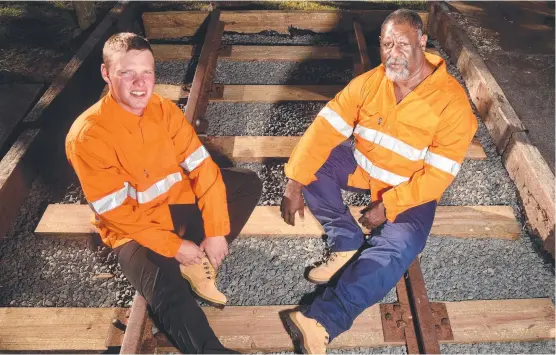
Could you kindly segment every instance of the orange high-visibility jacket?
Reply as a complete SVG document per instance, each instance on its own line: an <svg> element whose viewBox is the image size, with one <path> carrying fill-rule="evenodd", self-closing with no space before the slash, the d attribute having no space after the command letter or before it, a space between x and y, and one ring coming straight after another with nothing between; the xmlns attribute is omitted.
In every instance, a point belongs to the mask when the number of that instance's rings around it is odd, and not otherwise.
<svg viewBox="0 0 556 355"><path fill-rule="evenodd" d="M386 218L393 222L398 214L412 207L434 200L438 200L457 174L478 126L465 92L458 82L447 72L445 63L441 57L426 53L426 59L436 67L435 71L412 91L397 105L393 82L387 79L383 64L355 78L322 109L296 146L285 168L286 177L307 185L316 179L315 174L327 159L332 149L353 135L355 139L354 157L359 166L347 179L350 186L371 189L371 200L382 200L386 210Z"/></svg>
<svg viewBox="0 0 556 355"><path fill-rule="evenodd" d="M73 124L66 138L66 152L68 160L75 170L82 186L86 199L94 212L103 242L113 248L132 240L164 256L175 257L182 241L175 233L168 204L194 204L197 198L204 222L206 237L226 236L230 231L225 188L219 168L213 161L182 112L174 103L156 94L152 95L143 115L138 117L123 109L109 93L80 116Z"/></svg>

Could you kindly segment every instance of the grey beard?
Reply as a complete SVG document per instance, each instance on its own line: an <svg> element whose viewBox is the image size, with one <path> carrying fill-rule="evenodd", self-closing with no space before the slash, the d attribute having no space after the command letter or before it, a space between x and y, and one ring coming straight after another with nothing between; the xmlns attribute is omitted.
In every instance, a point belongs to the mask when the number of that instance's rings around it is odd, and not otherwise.
<svg viewBox="0 0 556 355"><path fill-rule="evenodd" d="M404 69L400 72L396 72L386 67L386 71L385 73L388 79L394 82L399 81L406 80L409 76L409 70L406 68L402 68Z"/></svg>

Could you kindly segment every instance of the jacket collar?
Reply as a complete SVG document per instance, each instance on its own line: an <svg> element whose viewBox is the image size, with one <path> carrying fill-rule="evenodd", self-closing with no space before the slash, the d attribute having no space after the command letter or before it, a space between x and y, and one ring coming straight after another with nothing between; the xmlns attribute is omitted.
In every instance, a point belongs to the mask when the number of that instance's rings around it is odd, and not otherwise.
<svg viewBox="0 0 556 355"><path fill-rule="evenodd" d="M113 114L114 120L121 124L131 133L139 129L143 118L147 117L149 112L152 105L152 95L142 116L138 116L126 110L115 100L110 91L105 98L105 103L109 109Z"/></svg>

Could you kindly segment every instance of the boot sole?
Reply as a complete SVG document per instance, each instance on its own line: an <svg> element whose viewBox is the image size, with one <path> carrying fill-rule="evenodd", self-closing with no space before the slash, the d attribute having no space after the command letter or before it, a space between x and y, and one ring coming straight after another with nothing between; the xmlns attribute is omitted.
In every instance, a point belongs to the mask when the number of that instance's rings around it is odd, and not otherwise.
<svg viewBox="0 0 556 355"><path fill-rule="evenodd" d="M308 281L314 284L321 285L328 284L326 283L330 282L330 279L326 280L316 280L318 279L307 278Z"/></svg>
<svg viewBox="0 0 556 355"><path fill-rule="evenodd" d="M300 325L292 318L291 314L288 314L285 320L289 327L290 332L292 333L295 339L293 339L298 341L300 347L304 354L309 354L310 352L305 348L304 344L304 340L305 336L302 330Z"/></svg>
<svg viewBox="0 0 556 355"><path fill-rule="evenodd" d="M219 301L205 296L201 293L199 291L194 285L194 283L184 274L182 274L182 277L186 279L189 283L191 287L194 292L201 300L206 302L210 304L212 306L219 309L224 309L226 304Z"/></svg>

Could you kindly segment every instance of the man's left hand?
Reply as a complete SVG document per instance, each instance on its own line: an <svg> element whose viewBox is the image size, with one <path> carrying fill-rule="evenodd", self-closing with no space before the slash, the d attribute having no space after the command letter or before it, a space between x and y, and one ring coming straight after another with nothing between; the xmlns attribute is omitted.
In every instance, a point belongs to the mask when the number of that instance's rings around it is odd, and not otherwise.
<svg viewBox="0 0 556 355"><path fill-rule="evenodd" d="M362 214L358 221L366 228L370 230L379 226L383 224L387 220L385 212L385 208L382 201L373 201L369 206L359 212L363 213Z"/></svg>
<svg viewBox="0 0 556 355"><path fill-rule="evenodd" d="M213 237L205 238L199 247L206 253L207 257L216 270L221 264L223 260L228 254L228 244L226 238L223 236Z"/></svg>

